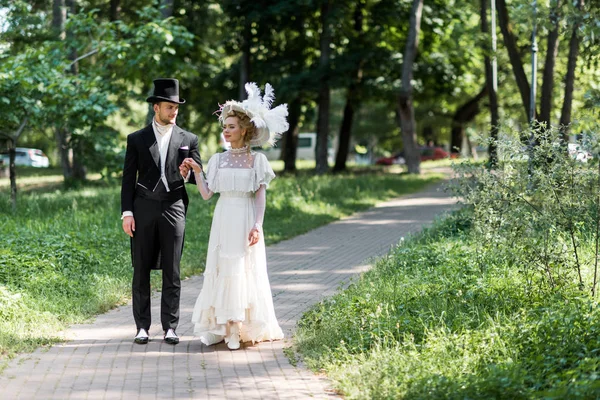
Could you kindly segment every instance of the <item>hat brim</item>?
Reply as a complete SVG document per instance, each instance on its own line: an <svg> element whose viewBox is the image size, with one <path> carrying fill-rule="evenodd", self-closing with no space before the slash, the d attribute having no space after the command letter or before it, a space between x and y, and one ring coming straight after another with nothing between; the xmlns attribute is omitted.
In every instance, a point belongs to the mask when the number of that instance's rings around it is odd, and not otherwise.
<svg viewBox="0 0 600 400"><path fill-rule="evenodd" d="M186 101L183 99L173 100L175 99L159 96L151 96L146 99L146 102L152 103L159 102L168 102L178 104L184 104Z"/></svg>

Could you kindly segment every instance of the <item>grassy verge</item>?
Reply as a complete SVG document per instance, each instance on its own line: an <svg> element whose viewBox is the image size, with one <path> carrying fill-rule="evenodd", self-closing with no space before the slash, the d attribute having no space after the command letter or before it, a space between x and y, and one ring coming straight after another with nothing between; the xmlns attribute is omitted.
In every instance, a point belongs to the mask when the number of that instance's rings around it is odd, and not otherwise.
<svg viewBox="0 0 600 400"><path fill-rule="evenodd" d="M82 322L97 314L124 303L130 296L131 269L128 239L121 230L119 186L97 183L78 189L64 190L52 186L46 191L38 189L20 192L17 213L12 215L6 189L0 190L0 227L3 245L0 249L0 358L5 361L18 353L61 340L56 334L70 324ZM280 177L273 182L268 192L267 212L264 227L268 244L291 237L372 205L381 200L419 190L425 185L439 179L441 175L429 174L421 177L386 173L379 169L366 174L355 175L351 173L333 176L313 176L304 172L295 177ZM191 196L186 233L186 243L182 264L182 276L188 276L200 273L203 269L212 213L216 200L204 202L192 186L187 188ZM153 287L160 288L160 275L157 271L153 276Z"/></svg>
<svg viewBox="0 0 600 400"><path fill-rule="evenodd" d="M325 371L337 388L347 399L532 399L587 399L600 397L600 349L600 304L581 291L567 289L553 294L540 290L527 290L530 286L518 269L504 264L502 259L485 259L471 230L469 210L464 209L420 235L402 243L346 290L318 304L304 315L297 332L296 349L311 368Z"/></svg>

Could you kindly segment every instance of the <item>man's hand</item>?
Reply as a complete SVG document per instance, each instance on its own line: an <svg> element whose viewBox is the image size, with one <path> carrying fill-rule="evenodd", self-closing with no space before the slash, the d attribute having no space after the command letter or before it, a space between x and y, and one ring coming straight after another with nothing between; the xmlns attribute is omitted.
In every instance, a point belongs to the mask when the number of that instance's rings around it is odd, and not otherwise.
<svg viewBox="0 0 600 400"><path fill-rule="evenodd" d="M193 169L195 173L199 173L203 171L201 167L196 161L191 158L185 158L180 166L180 172L182 172L184 167L186 171L186 176L190 169Z"/></svg>
<svg viewBox="0 0 600 400"><path fill-rule="evenodd" d="M184 161L179 167L180 173L183 178L186 179L188 176L190 168L188 166Z"/></svg>
<svg viewBox="0 0 600 400"><path fill-rule="evenodd" d="M133 237L135 230L135 222L134 217L130 216L127 216L123 218L123 220L122 224L124 232L128 235L133 238Z"/></svg>

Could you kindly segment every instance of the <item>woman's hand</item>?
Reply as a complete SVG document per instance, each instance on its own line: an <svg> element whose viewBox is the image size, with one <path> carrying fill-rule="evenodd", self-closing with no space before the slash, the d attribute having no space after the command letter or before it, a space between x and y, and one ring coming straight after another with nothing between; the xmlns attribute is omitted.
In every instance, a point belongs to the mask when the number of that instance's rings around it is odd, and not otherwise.
<svg viewBox="0 0 600 400"><path fill-rule="evenodd" d="M261 230L257 227L256 226L251 229L251 230L248 237L249 242L249 246L251 246L255 245L259 241L261 233Z"/></svg>
<svg viewBox="0 0 600 400"><path fill-rule="evenodd" d="M185 158L182 163L181 167L180 165L180 170L183 166L184 167L189 171L189 169L193 169L195 173L199 173L203 170L202 169L199 164L195 162L192 158Z"/></svg>

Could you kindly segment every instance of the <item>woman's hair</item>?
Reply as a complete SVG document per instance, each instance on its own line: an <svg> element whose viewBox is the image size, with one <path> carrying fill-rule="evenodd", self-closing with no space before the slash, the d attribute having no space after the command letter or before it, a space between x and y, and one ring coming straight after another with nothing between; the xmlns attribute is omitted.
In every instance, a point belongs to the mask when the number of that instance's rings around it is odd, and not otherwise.
<svg viewBox="0 0 600 400"><path fill-rule="evenodd" d="M225 119L229 117L237 117L239 124L241 129L246 129L246 134L244 137L244 143L248 145L250 141L254 136L256 132L256 128L254 124L250 120L249 116L244 113L239 111L232 110L228 112Z"/></svg>

